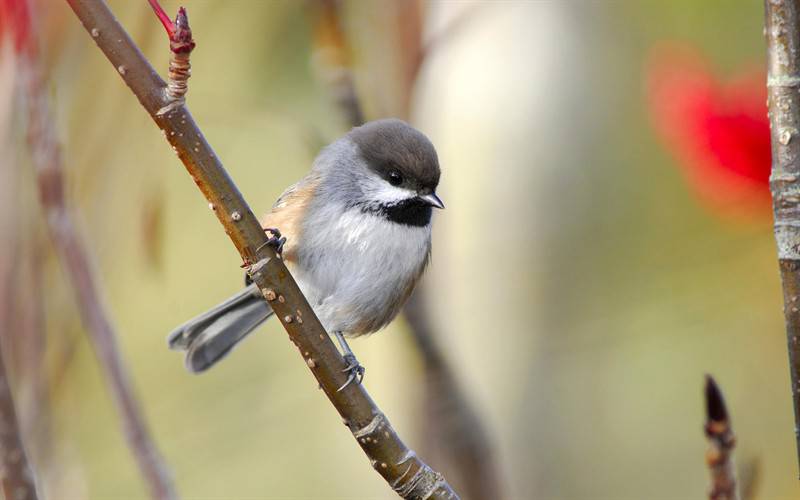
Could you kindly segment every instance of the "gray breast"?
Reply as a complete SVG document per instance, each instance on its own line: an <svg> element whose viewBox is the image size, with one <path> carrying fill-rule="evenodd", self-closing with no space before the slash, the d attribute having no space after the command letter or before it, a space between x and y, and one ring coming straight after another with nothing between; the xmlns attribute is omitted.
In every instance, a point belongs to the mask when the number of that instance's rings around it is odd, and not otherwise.
<svg viewBox="0 0 800 500"><path fill-rule="evenodd" d="M308 297L324 326L330 331L341 331L352 336L370 333L380 329L390 322L398 312L424 268L430 254L431 226L411 226L394 223L377 214L366 213L355 207L346 208L343 204L330 204L323 208L318 208L308 215L306 228L303 232L303 244L298 253L298 261L293 271L301 288ZM307 231L309 226L316 228L315 232Z"/></svg>

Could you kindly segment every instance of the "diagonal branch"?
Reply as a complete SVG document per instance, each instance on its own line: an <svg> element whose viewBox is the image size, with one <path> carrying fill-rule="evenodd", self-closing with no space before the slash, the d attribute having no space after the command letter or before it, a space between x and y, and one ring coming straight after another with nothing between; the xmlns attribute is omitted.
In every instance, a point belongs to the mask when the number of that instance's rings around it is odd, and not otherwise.
<svg viewBox="0 0 800 500"><path fill-rule="evenodd" d="M158 112L173 102L167 94L165 84L139 50L102 0L67 0L71 7L95 41L166 137L193 178L239 252L250 275L268 301L327 396L337 410L376 470L401 497L412 499L459 498L440 474L434 471L403 443L386 418L361 385L351 384L341 391L336 390L346 382L345 362L325 331L285 266L268 245L265 233L183 103L162 114Z"/></svg>
<svg viewBox="0 0 800 500"><path fill-rule="evenodd" d="M800 6L796 0L765 0L765 33L767 38L769 110L772 150L772 166L770 184L773 200L774 228L777 245L779 265L784 295L784 311L788 346L791 387L795 419L797 453L800 461L800 301L800 197L800 92L800 28Z"/></svg>

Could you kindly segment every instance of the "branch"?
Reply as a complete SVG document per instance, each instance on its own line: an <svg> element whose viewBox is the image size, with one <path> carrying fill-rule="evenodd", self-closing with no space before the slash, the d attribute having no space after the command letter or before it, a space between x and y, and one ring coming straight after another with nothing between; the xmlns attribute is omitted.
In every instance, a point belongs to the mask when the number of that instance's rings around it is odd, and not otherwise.
<svg viewBox="0 0 800 500"><path fill-rule="evenodd" d="M0 352L0 425L0 447L2 451L0 462L2 469L2 491L6 499L25 500L37 500L37 494L33 474L21 439L21 435L9 382L2 354Z"/></svg>
<svg viewBox="0 0 800 500"><path fill-rule="evenodd" d="M172 104L165 85L102 0L67 0L76 15L115 68L125 68L119 73L145 109L161 129L201 191L240 254L251 277L260 289L318 381L321 388L337 410L376 470L401 497L412 499L459 498L443 477L428 466L402 442L386 418L360 384L350 384L343 391L336 392L346 381L346 364L283 263L268 245L265 233L183 103L159 115L159 111Z"/></svg>
<svg viewBox="0 0 800 500"><path fill-rule="evenodd" d="M133 391L131 381L119 351L115 333L100 295L87 249L65 203L63 167L61 154L34 45L32 40L27 52L20 57L27 59L18 65L19 73L25 84L24 90L29 114L27 136L35 171L40 201L46 216L47 228L55 250L75 291L77 305L96 356L106 376L109 389L120 416L126 439L153 497L160 500L168 500L176 497L167 469L147 428L146 422ZM19 5L25 7L27 0L23 0ZM29 26L25 31L32 32Z"/></svg>
<svg viewBox="0 0 800 500"><path fill-rule="evenodd" d="M795 435L798 457L800 462L800 301L800 197L800 109L800 33L798 26L800 7L795 0L765 0L765 32L767 37L769 110L772 150L772 168L770 182L773 201L774 226L784 298L784 311L788 346L790 377L796 429Z"/></svg>
<svg viewBox="0 0 800 500"><path fill-rule="evenodd" d="M2 470L1 483L4 499L37 500L37 494L33 472L29 464L28 457L24 446L13 395L10 386L2 349L0 353L0 463ZM13 305L12 294L16 293L18 287L11 269L0 269L0 320L1 324L8 325L12 323L13 313L12 309Z"/></svg>
<svg viewBox="0 0 800 500"><path fill-rule="evenodd" d="M706 453L706 459L711 475L711 487L708 494L709 500L739 500L734 466L732 455L736 442L722 393L712 377L707 374L704 394L706 406L706 421L704 430L709 442L709 448Z"/></svg>

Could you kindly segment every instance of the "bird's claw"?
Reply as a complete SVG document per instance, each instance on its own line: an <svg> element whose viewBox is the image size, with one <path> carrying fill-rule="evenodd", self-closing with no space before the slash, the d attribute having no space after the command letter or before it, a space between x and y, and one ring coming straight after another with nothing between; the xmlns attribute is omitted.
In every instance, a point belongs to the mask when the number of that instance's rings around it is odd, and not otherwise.
<svg viewBox="0 0 800 500"><path fill-rule="evenodd" d="M287 241L286 237L282 236L280 231L276 228L264 228L265 232L271 235L267 241L261 246L256 250L259 250L265 246L271 246L274 250L278 256L282 258L282 254L285 242Z"/></svg>
<svg viewBox="0 0 800 500"><path fill-rule="evenodd" d="M341 372L349 374L347 381L337 390L337 393L341 391L351 383L356 380L358 384L361 384L364 378L365 368L361 365L353 354L348 353L344 357L347 366Z"/></svg>

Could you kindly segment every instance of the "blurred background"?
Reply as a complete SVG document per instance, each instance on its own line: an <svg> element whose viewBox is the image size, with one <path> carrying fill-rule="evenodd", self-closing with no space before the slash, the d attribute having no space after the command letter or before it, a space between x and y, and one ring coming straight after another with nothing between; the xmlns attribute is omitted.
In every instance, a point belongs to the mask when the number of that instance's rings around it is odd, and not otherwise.
<svg viewBox="0 0 800 500"><path fill-rule="evenodd" d="M437 148L443 173L439 191L448 208L436 215L432 265L414 302L411 322L400 317L385 332L351 344L367 369L366 386L406 442L468 498L545 499L690 499L707 494L702 377L711 372L725 391L738 440L736 459L748 499L788 499L800 497L780 289L767 188L770 160L764 68L763 7L760 2L675 0L671 2L553 0L488 2L185 0L196 40L187 105L255 213L266 212L283 189L304 175L318 150L361 119L402 116L427 134ZM240 258L163 137L63 1L35 0L31 4L35 40L65 170L65 197L89 249L96 276L149 427L183 498L210 499L396 498L360 451L277 322L270 322L212 371L195 377L185 371L182 356L166 349L165 337L173 327L241 287ZM19 29L6 17L0 20L0 266L4 274L2 345L32 465L45 498L134 499L148 496L77 310L75 292L52 248L38 196L20 89ZM155 67L165 75L169 53L163 30L145 1L111 0L108 4ZM451 439L477 440L475 470L465 471ZM431 383L431 372L443 370L455 385ZM165 11L175 13L180 2L163 0ZM477 474L490 486L466 485ZM448 396L455 403L429 411Z"/></svg>

